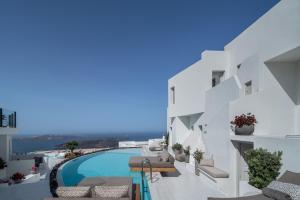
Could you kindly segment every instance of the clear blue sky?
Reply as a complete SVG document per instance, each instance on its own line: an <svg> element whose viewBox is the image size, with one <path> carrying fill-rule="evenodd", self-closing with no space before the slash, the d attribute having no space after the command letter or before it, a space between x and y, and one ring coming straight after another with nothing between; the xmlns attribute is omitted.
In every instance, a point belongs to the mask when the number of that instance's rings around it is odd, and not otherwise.
<svg viewBox="0 0 300 200"><path fill-rule="evenodd" d="M163 1L159 0L151 1L112 0L66 1L61 0L37 1L8 1L0 1L0 106L11 109L16 110L18 115L18 126L22 133L70 133L141 132L151 132L164 131L166 127L167 89L167 80L174 75L199 59L203 50L222 50L224 46L273 6L277 3L277 0L238 0L177 1L173 0Z"/></svg>

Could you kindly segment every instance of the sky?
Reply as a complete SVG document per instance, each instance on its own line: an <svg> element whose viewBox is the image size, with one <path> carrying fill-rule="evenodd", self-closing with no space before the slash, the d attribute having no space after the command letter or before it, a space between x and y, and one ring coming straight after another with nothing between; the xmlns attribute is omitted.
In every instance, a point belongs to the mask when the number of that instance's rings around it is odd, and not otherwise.
<svg viewBox="0 0 300 200"><path fill-rule="evenodd" d="M205 50L223 50L224 46L228 43L278 2L274 0L206 0L187 1L167 0L125 0L93 0L85 1L77 0L9 1L0 1L0 106L17 112L17 125L21 133L26 134L106 133L164 132L166 128L167 104L167 80L174 75L200 59L201 52Z"/></svg>

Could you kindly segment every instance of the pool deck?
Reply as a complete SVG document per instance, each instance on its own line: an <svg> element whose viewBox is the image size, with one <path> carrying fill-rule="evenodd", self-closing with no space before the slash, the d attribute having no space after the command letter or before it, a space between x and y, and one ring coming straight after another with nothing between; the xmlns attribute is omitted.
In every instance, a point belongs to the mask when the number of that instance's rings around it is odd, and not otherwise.
<svg viewBox="0 0 300 200"><path fill-rule="evenodd" d="M147 179L148 181L149 189L151 193L152 200L180 200L184 199L193 200L207 200L207 197L224 197L224 194L223 194L207 182L200 177L195 175L191 166L191 165L175 161L175 166L179 173L171 173L164 177L158 172L153 173L153 181L151 184L149 173L146 174ZM47 197L51 197L51 194L49 190L49 174L50 170L47 170L40 181L35 183L21 184L14 185L10 186L0 186L0 195L1 199L18 200L26 199L35 200L42 200ZM143 148L143 155L152 156L156 156L158 152L151 152L146 149L148 149L145 145Z"/></svg>
<svg viewBox="0 0 300 200"><path fill-rule="evenodd" d="M173 174L168 174L171 176L163 177L157 172L153 173L153 181L151 184L149 172L146 174L151 195L153 200L181 200L185 199L192 200L207 200L207 197L224 197L224 194L219 191L212 185L208 182L206 182L198 176L195 175L192 169L191 165L181 162L176 161L175 166L179 173ZM145 146L143 149L143 154L149 156L155 156L157 152L149 152Z"/></svg>

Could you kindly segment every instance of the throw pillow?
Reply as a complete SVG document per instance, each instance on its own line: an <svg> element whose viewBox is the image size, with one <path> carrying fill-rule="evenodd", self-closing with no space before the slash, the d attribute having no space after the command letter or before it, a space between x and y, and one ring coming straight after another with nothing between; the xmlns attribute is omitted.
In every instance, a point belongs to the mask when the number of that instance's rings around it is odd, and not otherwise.
<svg viewBox="0 0 300 200"><path fill-rule="evenodd" d="M89 197L90 195L90 187L88 187L84 186L84 187L79 186L77 187L58 187L56 191L58 197Z"/></svg>
<svg viewBox="0 0 300 200"><path fill-rule="evenodd" d="M120 186L95 186L92 190L92 197L109 198L119 198L126 197L128 196L128 192L129 188L128 185L122 185Z"/></svg>

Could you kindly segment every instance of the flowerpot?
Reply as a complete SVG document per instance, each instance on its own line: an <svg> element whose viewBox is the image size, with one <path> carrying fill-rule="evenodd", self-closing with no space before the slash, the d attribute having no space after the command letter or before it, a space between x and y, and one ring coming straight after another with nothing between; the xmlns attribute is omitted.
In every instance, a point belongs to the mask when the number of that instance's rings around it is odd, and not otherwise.
<svg viewBox="0 0 300 200"><path fill-rule="evenodd" d="M179 150L175 149L174 152L175 155L181 154L182 152L182 150Z"/></svg>
<svg viewBox="0 0 300 200"><path fill-rule="evenodd" d="M189 163L190 157L190 155L185 155L185 162L188 163Z"/></svg>
<svg viewBox="0 0 300 200"><path fill-rule="evenodd" d="M254 131L254 125L244 125L241 127L235 127L235 134L238 135L252 135Z"/></svg>
<svg viewBox="0 0 300 200"><path fill-rule="evenodd" d="M199 162L195 161L195 175L199 176L200 174L199 166Z"/></svg>

